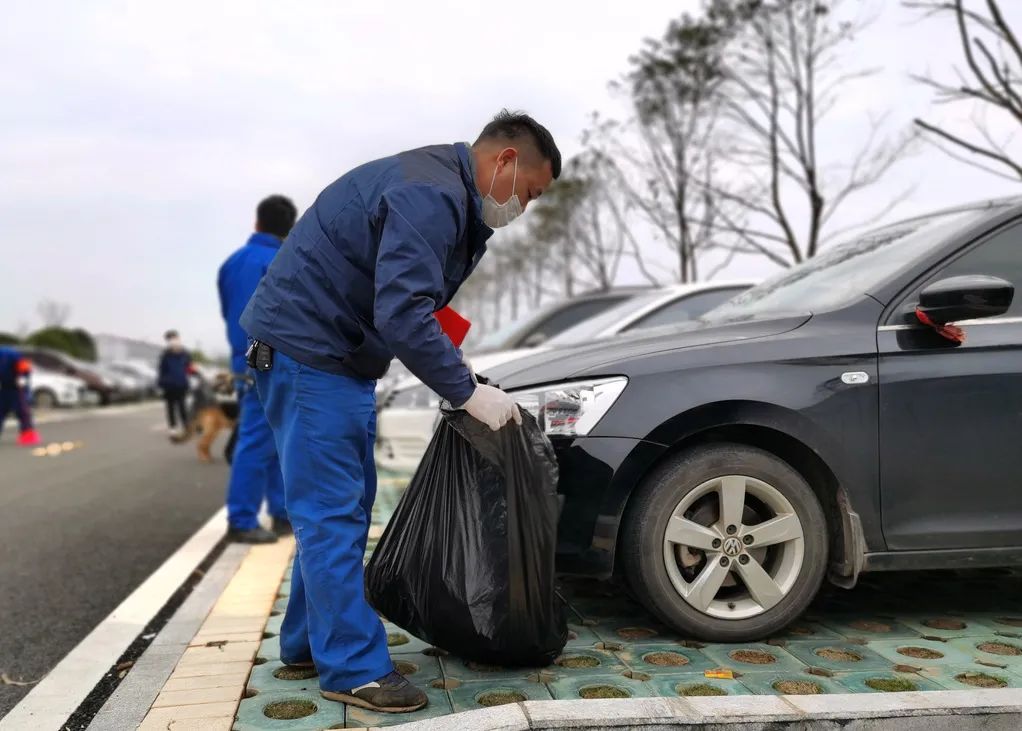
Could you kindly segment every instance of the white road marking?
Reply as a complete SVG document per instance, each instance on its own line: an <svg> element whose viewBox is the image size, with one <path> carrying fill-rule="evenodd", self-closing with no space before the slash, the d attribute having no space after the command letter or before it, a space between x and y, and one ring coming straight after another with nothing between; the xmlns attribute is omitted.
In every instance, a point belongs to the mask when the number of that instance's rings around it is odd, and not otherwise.
<svg viewBox="0 0 1022 731"><path fill-rule="evenodd" d="M190 538L54 667L0 722L0 731L60 731L65 722L150 621L209 553L225 533L226 508L221 508Z"/></svg>

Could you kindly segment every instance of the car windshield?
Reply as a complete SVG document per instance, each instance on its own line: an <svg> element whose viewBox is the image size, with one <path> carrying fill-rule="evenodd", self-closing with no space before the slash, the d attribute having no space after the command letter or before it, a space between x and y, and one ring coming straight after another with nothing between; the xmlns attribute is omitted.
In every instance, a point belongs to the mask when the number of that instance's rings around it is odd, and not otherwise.
<svg viewBox="0 0 1022 731"><path fill-rule="evenodd" d="M580 323L547 340L543 345L553 347L559 347L584 343L598 337L606 332L608 328L648 306L664 298L664 291L655 291L650 293L636 296Z"/></svg>
<svg viewBox="0 0 1022 731"><path fill-rule="evenodd" d="M990 207L951 211L898 223L871 231L849 242L831 249L795 267L781 272L704 315L703 320L716 321L746 318L766 313L821 312L847 303L870 292L875 286L903 269L939 242L990 214Z"/></svg>

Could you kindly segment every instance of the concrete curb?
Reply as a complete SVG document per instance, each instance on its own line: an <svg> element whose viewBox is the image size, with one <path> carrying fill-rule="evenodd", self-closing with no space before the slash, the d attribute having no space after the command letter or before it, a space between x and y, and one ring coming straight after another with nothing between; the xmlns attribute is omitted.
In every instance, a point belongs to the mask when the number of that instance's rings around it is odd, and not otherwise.
<svg viewBox="0 0 1022 731"><path fill-rule="evenodd" d="M138 727L141 723L195 635L250 550L250 545L230 544L149 646L88 726L89 731L121 731Z"/></svg>
<svg viewBox="0 0 1022 731"><path fill-rule="evenodd" d="M617 700L529 701L517 704L462 713L390 727L410 731L528 731L546 729L617 729L621 728L768 731L818 729L822 731L886 731L895 727L900 731L1016 731L1022 727L1022 689L952 691L802 696L743 696L664 699L660 698Z"/></svg>

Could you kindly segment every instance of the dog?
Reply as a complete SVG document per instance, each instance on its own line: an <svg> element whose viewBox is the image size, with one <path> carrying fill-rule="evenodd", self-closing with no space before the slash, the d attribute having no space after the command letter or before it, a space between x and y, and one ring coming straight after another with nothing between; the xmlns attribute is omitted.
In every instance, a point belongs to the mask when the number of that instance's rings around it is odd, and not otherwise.
<svg viewBox="0 0 1022 731"><path fill-rule="evenodd" d="M174 444L184 443L194 435L201 435L197 445L198 458L200 462L209 463L213 461L210 450L219 433L226 429L232 432L225 455L229 463L236 432L239 408L235 393L235 379L230 373L220 372L210 385L203 379L193 391L188 421L183 434L170 437Z"/></svg>

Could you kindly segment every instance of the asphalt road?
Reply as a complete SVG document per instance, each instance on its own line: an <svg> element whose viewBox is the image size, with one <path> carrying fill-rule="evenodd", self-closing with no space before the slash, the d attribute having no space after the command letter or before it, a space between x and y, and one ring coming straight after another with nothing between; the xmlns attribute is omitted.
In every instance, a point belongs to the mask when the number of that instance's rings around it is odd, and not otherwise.
<svg viewBox="0 0 1022 731"><path fill-rule="evenodd" d="M207 466L197 461L193 444L172 446L162 430L163 414L160 403L92 413L55 414L70 420L39 425L44 443L70 443L71 449L54 456L37 456L14 445L15 424L9 421L0 440L0 672L15 681L38 680L222 506L227 469L223 462ZM0 682L0 718L31 689ZM213 453L219 457L225 437L221 435Z"/></svg>

